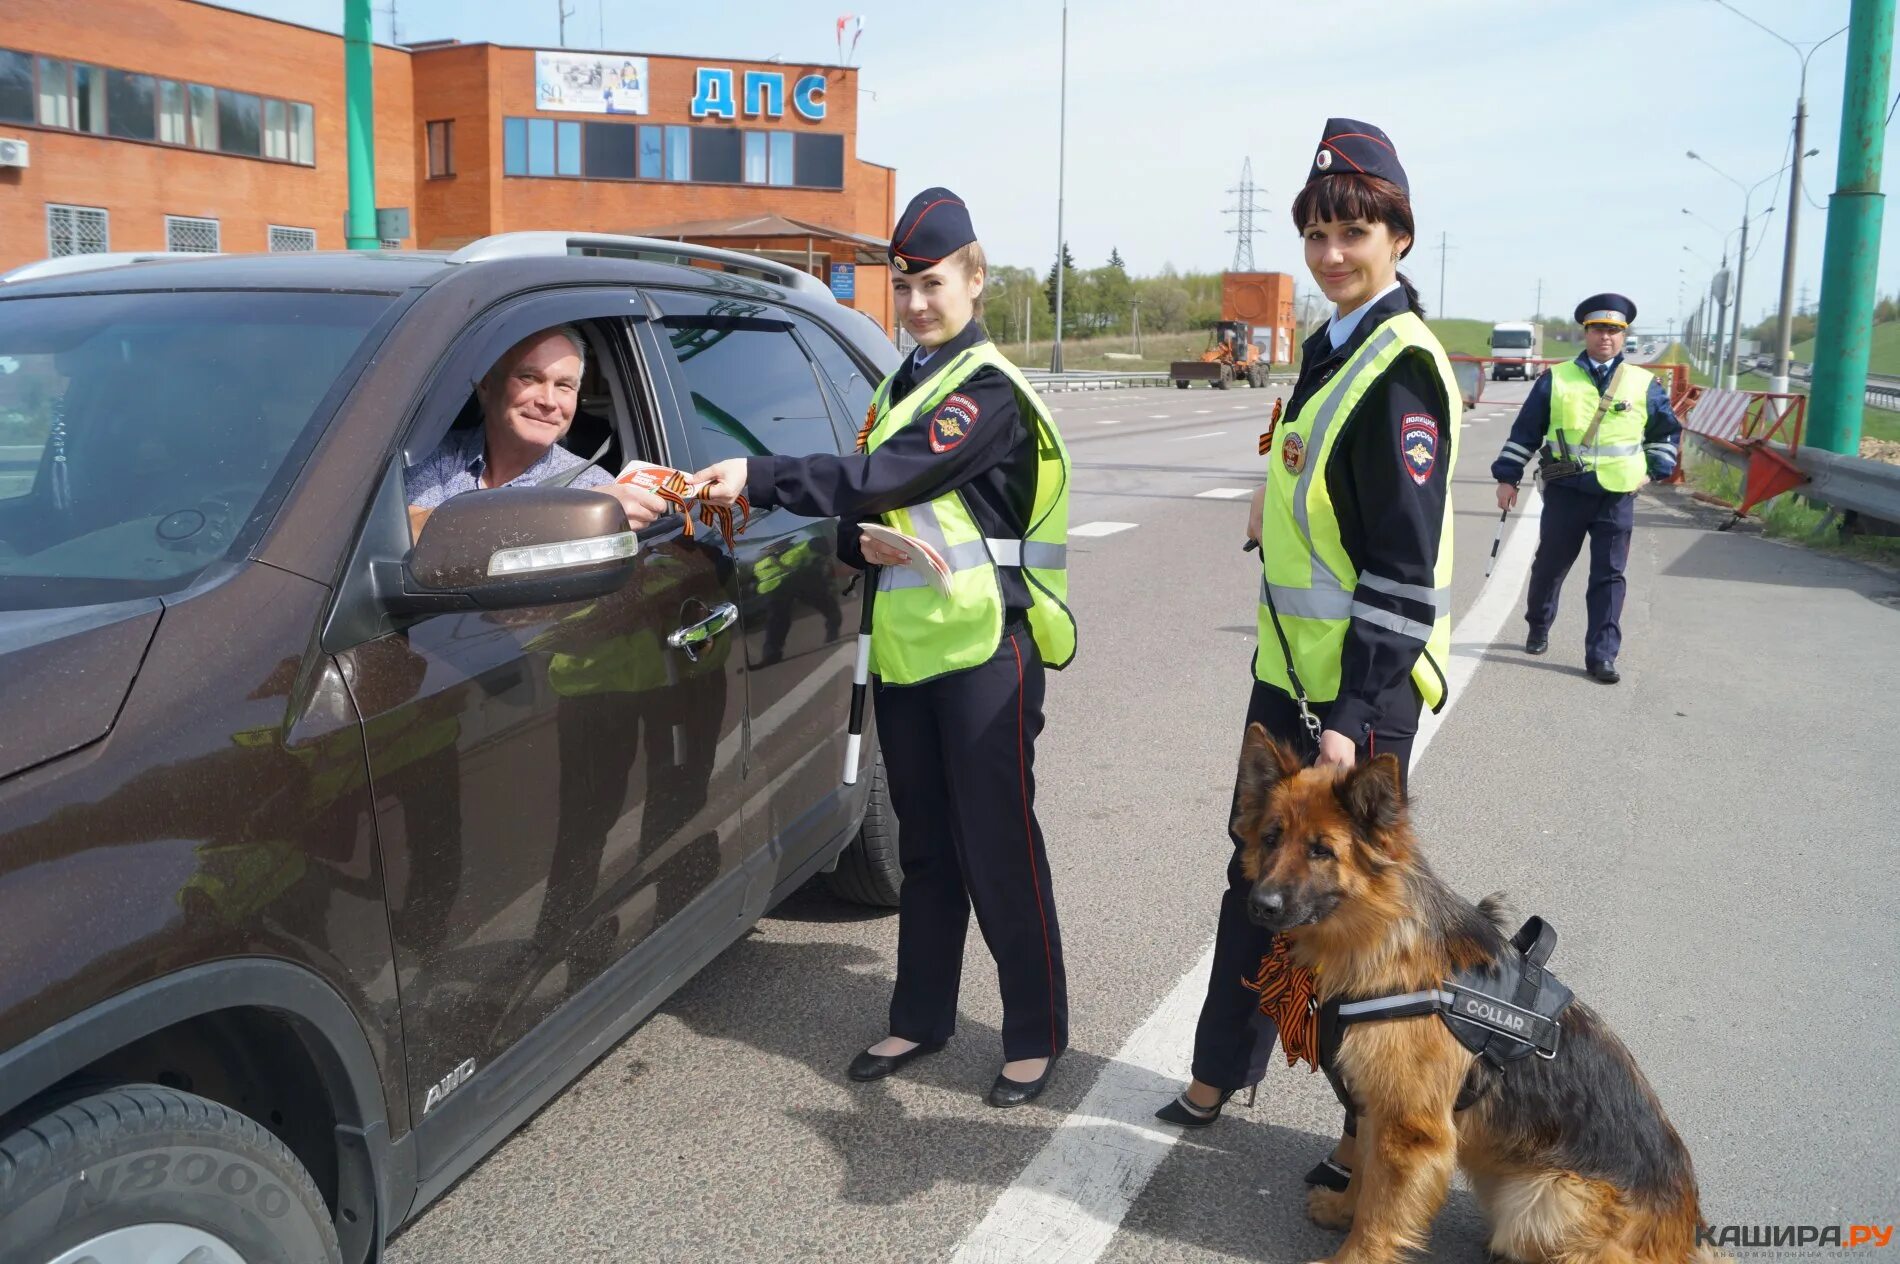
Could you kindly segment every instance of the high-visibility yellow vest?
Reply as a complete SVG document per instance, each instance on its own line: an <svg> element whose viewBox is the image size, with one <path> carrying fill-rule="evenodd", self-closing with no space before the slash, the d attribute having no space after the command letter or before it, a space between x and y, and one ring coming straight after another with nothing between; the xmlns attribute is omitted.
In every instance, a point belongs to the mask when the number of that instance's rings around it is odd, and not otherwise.
<svg viewBox="0 0 1900 1264"><path fill-rule="evenodd" d="M1455 466L1463 400L1443 348L1420 318L1407 311L1383 321L1332 378L1275 429L1267 476L1261 535L1263 573L1255 664L1256 679L1290 694L1297 693L1288 674L1287 651L1308 697L1317 703L1338 698L1342 655L1350 620L1355 616L1414 635L1427 643L1411 674L1426 705L1436 712L1443 705L1450 636L1453 518L1448 505L1441 526L1432 591L1371 575L1365 582L1435 608L1433 624L1415 624L1353 599L1361 579L1344 547L1325 473L1333 450L1360 400L1403 354L1413 350L1429 355L1443 382L1450 415L1437 440L1435 460ZM1267 603L1269 593L1288 644L1283 652Z"/></svg>
<svg viewBox="0 0 1900 1264"><path fill-rule="evenodd" d="M924 504L897 509L880 516L885 525L931 543L951 568L949 595L941 597L922 578L903 568L882 568L873 613L872 662L882 681L896 685L913 684L986 663L1000 644L1004 611L997 567L1019 566L1032 596L1028 622L1045 665L1057 671L1068 664L1076 650L1076 627L1066 603L1069 456L1059 433L1036 392L994 345L986 340L963 351L933 377L894 406L891 402L891 378L880 384L873 401L873 421L864 448L872 453L907 425L928 425L938 406L982 367L994 366L1012 382L1023 417L1034 433L1037 451L1036 484L1029 529L1024 539L985 538L960 490L948 492Z"/></svg>
<svg viewBox="0 0 1900 1264"><path fill-rule="evenodd" d="M1610 401L1591 445L1582 443L1597 415L1602 399L1588 372L1574 360L1551 368L1551 396L1548 432L1554 444L1558 435L1568 442L1570 454L1592 472L1605 492L1630 492L1637 489L1646 471L1643 442L1647 421L1647 398L1655 375L1626 361L1618 368L1606 393Z"/></svg>

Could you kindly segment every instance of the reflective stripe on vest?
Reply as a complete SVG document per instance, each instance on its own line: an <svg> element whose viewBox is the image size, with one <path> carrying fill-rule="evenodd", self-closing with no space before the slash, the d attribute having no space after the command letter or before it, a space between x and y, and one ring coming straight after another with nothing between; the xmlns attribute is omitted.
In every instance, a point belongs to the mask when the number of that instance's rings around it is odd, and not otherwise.
<svg viewBox="0 0 1900 1264"><path fill-rule="evenodd" d="M1643 438L1647 423L1647 401L1650 384L1655 380L1651 373L1625 361L1614 375L1609 407L1604 411L1592 445L1581 443L1595 421L1602 398L1587 370L1573 361L1551 369L1550 435L1566 440L1572 455L1588 466L1602 488L1613 493L1635 491L1646 471Z"/></svg>
<svg viewBox="0 0 1900 1264"><path fill-rule="evenodd" d="M942 556L950 570L950 594L941 598L925 579L906 568L881 568L873 620L872 651L875 670L887 684L913 684L983 663L1000 645L1004 609L997 567L1018 567L1031 596L1030 629L1046 667L1064 668L1075 653L1075 624L1066 606L1069 458L1059 432L1035 391L993 344L986 341L959 353L900 403L890 404L890 378L880 384L873 401L873 421L863 447L872 453L907 424L927 425L937 406L983 367L995 367L1011 381L1024 422L1034 437L1038 459L1033 511L1026 539L984 537L961 491L949 492L925 504L895 510L880 516L887 525L927 541Z"/></svg>
<svg viewBox="0 0 1900 1264"><path fill-rule="evenodd" d="M1302 683L1313 702L1327 702L1339 696L1343 646L1351 619L1356 619L1425 642L1411 675L1427 705L1438 710L1445 698L1443 668L1449 656L1452 519L1448 506L1442 519L1432 586L1408 584L1370 573L1357 573L1344 546L1324 470L1357 404L1403 354L1412 349L1429 355L1443 384L1450 416L1441 419L1435 461L1454 465L1462 419L1461 393L1441 346L1419 318L1408 312L1387 319L1328 381L1275 429L1261 528L1262 583L1254 670L1258 680L1289 693L1294 692L1268 603L1269 596ZM1355 598L1361 587L1431 609L1435 620L1428 624Z"/></svg>

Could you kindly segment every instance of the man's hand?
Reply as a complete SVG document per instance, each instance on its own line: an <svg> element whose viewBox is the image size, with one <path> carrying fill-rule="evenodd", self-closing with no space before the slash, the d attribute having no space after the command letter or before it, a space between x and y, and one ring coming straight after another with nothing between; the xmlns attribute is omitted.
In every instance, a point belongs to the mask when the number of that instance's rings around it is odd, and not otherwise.
<svg viewBox="0 0 1900 1264"><path fill-rule="evenodd" d="M636 531L644 528L671 511L666 502L653 493L627 484L613 483L592 488L620 502L630 527Z"/></svg>
<svg viewBox="0 0 1900 1264"><path fill-rule="evenodd" d="M1497 486L1497 504L1501 511L1507 512L1515 507L1518 501L1519 491L1518 487L1509 483L1499 482Z"/></svg>
<svg viewBox="0 0 1900 1264"><path fill-rule="evenodd" d="M861 551L867 563L878 566L900 566L908 564L911 556L906 552L867 534L861 537Z"/></svg>
<svg viewBox="0 0 1900 1264"><path fill-rule="evenodd" d="M1328 729L1322 732L1319 745L1319 755L1316 763L1317 767L1335 766L1350 769L1356 765L1356 746L1352 739L1336 731Z"/></svg>
<svg viewBox="0 0 1900 1264"><path fill-rule="evenodd" d="M747 483L748 463L746 459L736 458L719 462L693 474L690 481L700 488L699 497L707 503L720 506L732 506L744 492Z"/></svg>
<svg viewBox="0 0 1900 1264"><path fill-rule="evenodd" d="M1264 499L1266 490L1264 482L1253 494L1250 499L1247 532L1249 540L1259 542L1263 515Z"/></svg>
<svg viewBox="0 0 1900 1264"><path fill-rule="evenodd" d="M1640 491L1647 486L1653 481L1649 475L1645 474L1641 479L1636 490Z"/></svg>

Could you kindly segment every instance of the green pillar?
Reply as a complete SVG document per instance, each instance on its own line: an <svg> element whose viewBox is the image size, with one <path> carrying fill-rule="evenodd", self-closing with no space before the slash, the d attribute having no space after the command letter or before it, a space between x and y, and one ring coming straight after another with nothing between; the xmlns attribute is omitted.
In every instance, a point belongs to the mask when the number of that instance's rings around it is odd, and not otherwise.
<svg viewBox="0 0 1900 1264"><path fill-rule="evenodd" d="M346 116L349 193L347 247L354 250L379 250L380 242L376 229L374 147L374 101L372 48L372 24L370 0L345 0Z"/></svg>
<svg viewBox="0 0 1900 1264"><path fill-rule="evenodd" d="M1883 210L1881 175L1894 31L1895 0L1852 0L1836 186L1828 211L1824 267L1805 442L1829 452L1858 455L1870 348Z"/></svg>

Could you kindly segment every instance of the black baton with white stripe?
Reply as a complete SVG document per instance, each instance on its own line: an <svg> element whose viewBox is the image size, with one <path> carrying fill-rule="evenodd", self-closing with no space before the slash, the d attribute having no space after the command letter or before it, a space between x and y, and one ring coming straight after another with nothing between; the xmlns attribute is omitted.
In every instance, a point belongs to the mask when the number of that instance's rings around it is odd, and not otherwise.
<svg viewBox="0 0 1900 1264"><path fill-rule="evenodd" d="M864 574L866 589L863 599L850 706L847 744L842 781L846 785L854 785L857 779L864 723L864 712L868 688L874 605L881 568L868 565Z"/></svg>
<svg viewBox="0 0 1900 1264"><path fill-rule="evenodd" d="M1485 576L1488 579L1492 572L1498 555L1509 512L1508 508L1501 512L1499 525L1491 548Z"/></svg>

